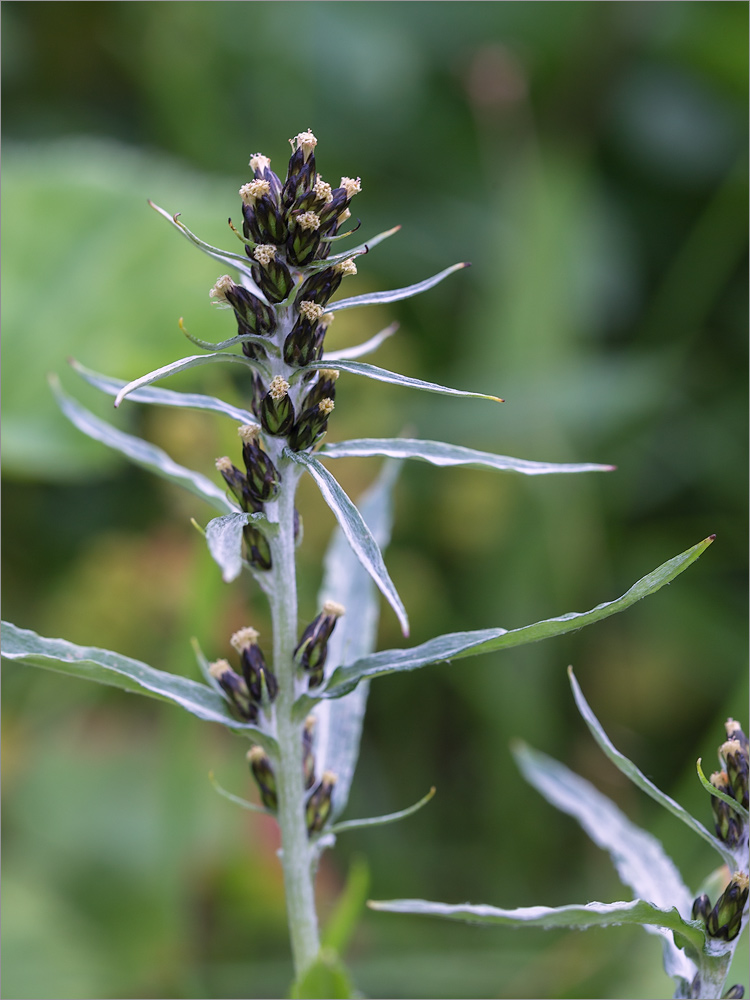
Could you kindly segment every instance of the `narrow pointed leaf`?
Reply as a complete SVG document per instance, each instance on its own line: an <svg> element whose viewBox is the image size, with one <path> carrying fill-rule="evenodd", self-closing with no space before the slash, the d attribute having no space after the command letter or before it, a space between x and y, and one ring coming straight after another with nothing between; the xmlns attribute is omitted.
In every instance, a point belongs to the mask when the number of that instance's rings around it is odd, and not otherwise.
<svg viewBox="0 0 750 1000"><path fill-rule="evenodd" d="M513 749L515 759L525 779L537 789L552 805L576 819L594 843L608 852L621 880L635 895L663 909L675 907L685 919L690 919L693 897L683 881L674 863L664 850L660 841L631 822L616 805L587 781L546 755L519 742ZM661 936L665 969L669 975L690 981L697 970L675 945L669 932L652 925L644 925L646 930Z"/></svg>
<svg viewBox="0 0 750 1000"><path fill-rule="evenodd" d="M585 463L546 463L512 458L436 441L405 439L360 439L327 444L319 452L320 458L338 458L380 456L403 459L413 458L441 467L462 466L472 468L514 472L529 475L602 471L612 471L614 466Z"/></svg>
<svg viewBox="0 0 750 1000"><path fill-rule="evenodd" d="M237 721L231 714L225 701L207 686L183 677L155 669L142 662L112 651L76 645L66 640L42 637L30 630L20 628L10 623L2 622L2 657L24 665L34 666L116 687L126 691L174 703L201 719L219 723L234 730L250 732L267 742L268 738L253 725Z"/></svg>
<svg viewBox="0 0 750 1000"><path fill-rule="evenodd" d="M271 527L263 513L234 512L211 520L206 527L206 539L210 553L222 570L222 577L225 582L231 582L239 576L243 567L242 550L243 527L250 522L264 522L263 530L267 535Z"/></svg>
<svg viewBox="0 0 750 1000"><path fill-rule="evenodd" d="M433 786L428 793L421 799L411 806L399 811L381 816L341 822L329 828L327 832L334 834L361 828L384 825L401 820L415 813L425 806L435 795L436 790Z"/></svg>
<svg viewBox="0 0 750 1000"><path fill-rule="evenodd" d="M498 396L483 393L461 390L448 387L395 373L369 364L357 361L337 360L333 359L315 362L298 370L294 377L300 378L308 371L327 368L364 376L379 381L394 384L438 394L456 396L467 398L480 398L500 402L504 402Z"/></svg>
<svg viewBox="0 0 750 1000"><path fill-rule="evenodd" d="M149 200L148 204L163 217L194 245L214 259L239 271L242 275L243 285L259 297L262 301L266 302L265 297L253 280L252 273L247 257L214 247L204 242L194 234L182 223L178 221L179 214L173 215Z"/></svg>
<svg viewBox="0 0 750 1000"><path fill-rule="evenodd" d="M322 263L328 266L333 263L345 260L353 256L360 255L366 253L382 242L386 239L400 231L402 225L398 225L390 229L382 232L348 251L335 254L328 257Z"/></svg>
<svg viewBox="0 0 750 1000"><path fill-rule="evenodd" d="M50 379L52 388L63 412L73 424L90 437L125 455L132 461L167 480L183 487L206 501L221 512L232 511L236 509L219 486L200 473L187 469L175 462L161 449L135 436L126 433L103 421L64 393L56 379Z"/></svg>
<svg viewBox="0 0 750 1000"><path fill-rule="evenodd" d="M703 787L711 795L718 798L729 806L747 823L750 818L750 814L746 808L739 802L724 792L714 787L704 774L702 767L702 758L698 758L696 764L696 768L699 779Z"/></svg>
<svg viewBox="0 0 750 1000"><path fill-rule="evenodd" d="M199 394L179 392L147 386L136 390L129 394L130 399L137 402L218 412L229 417L240 424L257 424L257 420L250 412L231 405L218 398ZM75 360L70 360L72 369L88 382L108 395L115 397L127 383L123 380L103 375L87 368Z"/></svg>
<svg viewBox="0 0 750 1000"><path fill-rule="evenodd" d="M655 925L674 932L679 941L699 952L704 940L703 930L697 922L683 920L676 909L662 909L642 900L607 903L594 902L583 905L570 905L555 907L540 906L503 909L487 905L459 904L448 904L415 899L400 899L383 901L369 901L368 906L373 910L432 916L475 924L527 927L586 929L595 926L614 926L626 924Z"/></svg>
<svg viewBox="0 0 750 1000"><path fill-rule="evenodd" d="M240 343L251 342L261 347L265 350L270 350L275 354L279 354L275 344L266 337L261 336L254 334L240 334L218 343L212 343L201 339L189 333L185 326L181 322L180 326L183 333L190 342L206 351L220 351Z"/></svg>
<svg viewBox="0 0 750 1000"><path fill-rule="evenodd" d="M364 678L385 675L393 672L411 670L433 663L456 659L533 642L574 631L624 610L643 598L656 592L674 579L698 558L713 540L713 535L666 562L633 585L624 595L616 600L598 605L590 611L582 613L571 613L513 630L498 628L446 634L412 648L387 650L373 654L335 671L320 697L339 697L351 690Z"/></svg>
<svg viewBox="0 0 750 1000"><path fill-rule="evenodd" d="M252 369L267 372L266 366L256 360L250 359L243 355L220 353L212 353L204 355L190 356L171 363L144 375L124 385L115 398L115 407L119 407L123 399L137 389L191 368L218 362L232 362L242 364Z"/></svg>
<svg viewBox="0 0 750 1000"><path fill-rule="evenodd" d="M638 787L658 803L678 818L713 847L733 871L734 863L732 854L726 846L714 836L695 818L669 796L652 783L640 770L636 765L614 747L587 702L571 669L568 670L569 678L578 710L599 746L616 767Z"/></svg>
<svg viewBox="0 0 750 1000"><path fill-rule="evenodd" d="M337 311L349 308L374 304L381 304L396 301L414 296L435 286L451 274L471 265L465 262L456 264L421 282L403 288L387 291L375 292L337 301L329 304L326 308L330 311Z"/></svg>
<svg viewBox="0 0 750 1000"><path fill-rule="evenodd" d="M295 452L285 449L286 456L306 468L318 486L324 499L334 513L349 544L359 560L393 608L400 622L404 635L408 635L408 619L404 606L386 569L380 549L358 510L331 474L312 456L303 452Z"/></svg>
<svg viewBox="0 0 750 1000"><path fill-rule="evenodd" d="M270 814L270 811L261 806L248 801L225 790L216 780L213 772L209 772L209 780L219 795L246 810L259 813Z"/></svg>
<svg viewBox="0 0 750 1000"><path fill-rule="evenodd" d="M373 352L386 340L396 332L399 327L399 323L393 323L369 339L355 346L334 351L323 354L322 359L325 362L340 360L352 360Z"/></svg>
<svg viewBox="0 0 750 1000"><path fill-rule="evenodd" d="M327 600L336 601L346 609L328 642L326 670L329 674L340 665L351 662L372 652L375 646L379 612L379 595L371 577L352 550L341 528L337 528L326 555L323 582L319 596L318 608ZM316 717L315 752L318 774L329 770L338 775L332 808L332 818L339 816L346 807L357 760L369 686L365 681L344 698L319 701L313 711ZM392 517L392 493L400 463L387 462L375 483L359 501L358 508L381 551L387 546L390 536ZM306 697L305 716L314 702Z"/></svg>

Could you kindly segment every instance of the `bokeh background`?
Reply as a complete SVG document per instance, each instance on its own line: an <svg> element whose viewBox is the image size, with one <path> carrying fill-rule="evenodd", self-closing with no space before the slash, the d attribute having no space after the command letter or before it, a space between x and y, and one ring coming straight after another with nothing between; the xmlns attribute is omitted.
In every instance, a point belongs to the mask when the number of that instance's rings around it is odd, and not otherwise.
<svg viewBox="0 0 750 1000"><path fill-rule="evenodd" d="M220 272L146 207L150 196L212 243L235 248L226 226L251 153L262 150L283 170L290 135L312 127L324 176L362 175L356 209L367 235L401 222L403 231L364 259L346 294L413 283L460 259L474 264L421 298L339 315L330 343L354 344L397 318L402 329L372 360L411 375L504 395L506 404L447 399L343 377L330 438L411 433L537 460L614 462L614 474L531 479L407 464L400 479L389 568L410 612L415 644L443 631L523 624L612 599L655 566L715 531L717 542L675 585L622 615L559 640L375 682L348 817L393 811L439 787L432 805L402 824L344 835L319 874L320 913L325 922L353 864L367 864L372 898L409 896L510 906L622 899L624 892L605 855L521 781L508 750L510 739L521 737L584 774L663 840L695 889L715 862L707 847L624 782L598 752L573 707L564 670L570 662L614 742L658 783L709 823L709 805L693 774L697 756L713 762L727 714L746 720L746 168L747 6L741 3L11 2L3 3L4 177L3 191L4 616L44 634L119 650L161 668L196 676L187 638L195 633L211 658L226 655L230 631L250 621L269 636L267 608L248 582L225 587L189 520L212 516L199 500L147 475L76 432L56 410L45 381L51 370L86 404L205 473L234 445L234 428L222 417L125 405L117 414L66 367L69 355L98 370L128 379L190 352L176 323L214 342L233 333L227 315L210 311L207 292ZM237 738L166 706L9 664L4 670L3 996L9 998L284 997L291 975L274 826L216 796L207 771L238 795L254 795ZM671 994L656 942L637 928L568 933L480 929L363 911L346 957L359 989L377 997L659 997ZM300 553L302 612L311 618L332 517L308 483L300 496L306 534ZM233 372L212 368L180 375L167 384L242 399ZM377 474L375 459L335 464L346 490L357 496ZM385 608L380 647L403 644L395 621Z"/></svg>

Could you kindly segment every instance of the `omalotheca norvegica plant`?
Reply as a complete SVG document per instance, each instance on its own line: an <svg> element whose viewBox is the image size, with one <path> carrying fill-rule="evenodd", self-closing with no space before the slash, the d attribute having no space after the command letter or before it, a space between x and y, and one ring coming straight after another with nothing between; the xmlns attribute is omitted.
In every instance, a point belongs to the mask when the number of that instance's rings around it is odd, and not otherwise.
<svg viewBox="0 0 750 1000"><path fill-rule="evenodd" d="M297 995L332 995L316 976L339 973L328 953L322 957L313 888L319 856L345 829L397 820L422 804L385 817L341 822L357 758L369 678L527 643L575 630L620 611L670 582L699 556L713 539L698 543L641 579L617 600L513 630L497 627L437 636L417 646L374 652L379 588L408 634L408 616L384 563L382 549L388 541L394 466L389 462L358 509L324 464L341 457L372 456L535 475L607 471L609 466L525 461L438 441L376 438L326 442L340 374L364 377L439 394L498 400L390 372L357 359L375 350L393 329L382 330L358 347L326 353L325 333L339 311L400 300L423 292L467 265L459 263L406 288L332 300L343 280L357 271L357 260L398 230L392 229L341 253L334 250L356 230L346 230L352 198L362 190L359 178L344 177L335 189L317 173L314 135L309 130L294 137L286 178L282 181L263 154L251 156L252 179L240 187L242 231L231 225L242 246L237 253L204 244L175 216L153 205L181 234L236 276L220 275L209 292L212 299L235 316L237 334L215 345L187 336L201 351L127 383L74 364L76 373L114 399L211 411L234 420L239 432L236 454L217 458L215 477L182 467L161 450L102 421L52 383L63 412L82 431L209 502L219 513L204 529L208 547L228 584L247 570L270 604L273 633L270 643L249 624L234 634L211 664L194 643L201 682L163 672L121 654L44 637L9 624L4 627L3 655L18 662L48 668L176 703L193 714L246 736L252 745L247 756L265 810L277 817ZM298 608L295 551L300 539L300 519L295 506L296 486L304 473L312 477L339 524L328 555L317 613ZM210 396L153 388L154 383L191 367L231 362L245 373L243 408Z"/></svg>
<svg viewBox="0 0 750 1000"><path fill-rule="evenodd" d="M701 837L718 853L722 865L706 879L695 899L683 881L677 867L656 838L633 824L615 805L585 780L553 759L519 742L512 749L523 776L554 806L574 817L597 845L608 851L622 882L632 890L636 899L616 902L524 907L510 910L485 905L447 904L411 899L368 902L374 910L428 915L485 925L579 929L635 923L661 938L664 969L674 981L674 998L729 998L741 1000L745 989L738 984L723 992L734 953L748 915L748 739L738 722L729 718L725 725L727 739L719 748L720 769L705 779L699 758L697 765L698 778L709 793L716 835L657 787L632 762L614 747L585 699L571 668L568 673L577 707L597 743L612 762L632 782Z"/></svg>

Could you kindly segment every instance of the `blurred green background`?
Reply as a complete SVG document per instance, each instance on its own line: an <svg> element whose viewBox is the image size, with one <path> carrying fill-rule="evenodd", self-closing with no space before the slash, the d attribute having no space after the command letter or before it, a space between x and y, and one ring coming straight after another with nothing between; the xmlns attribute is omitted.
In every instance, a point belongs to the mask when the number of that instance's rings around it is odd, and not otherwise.
<svg viewBox="0 0 750 1000"><path fill-rule="evenodd" d="M234 427L223 417L126 405L117 414L66 367L66 357L126 379L191 352L176 323L213 342L234 333L227 316L210 311L207 293L220 271L147 208L149 196L210 242L236 249L226 226L251 153L262 150L282 173L290 135L313 128L321 173L363 177L355 207L366 236L401 222L403 231L363 260L345 294L413 283L460 259L475 265L420 298L338 316L329 343L354 344L397 318L402 329L372 360L411 375L503 395L505 405L437 397L343 377L330 438L416 434L536 460L614 462L614 474L530 479L407 464L399 483L389 568L410 612L415 644L443 631L523 624L612 599L649 570L714 531L718 541L677 583L625 614L560 640L375 682L348 817L392 811L439 787L431 806L402 824L345 835L321 864L320 916L329 916L353 858L367 858L372 898L410 896L511 906L618 899L624 893L606 857L519 779L508 743L519 736L583 773L665 843L694 889L715 862L706 847L624 782L598 752L573 709L564 669L570 664L615 743L658 783L709 823L709 805L693 774L698 755L712 764L726 716L746 713L746 170L747 4L679 1L646 3L8 2L3 3L4 167L3 208L4 616L44 634L119 650L158 667L196 676L187 638L195 633L211 658L226 655L231 630L251 622L269 637L267 607L248 583L224 586L189 520L212 516L200 501L137 470L69 427L52 402L45 378L53 370L83 402L211 476L214 458L234 447ZM3 996L9 998L280 997L291 976L274 826L216 797L206 773L240 795L252 794L239 741L170 707L9 664L3 673L4 859ZM671 994L656 941L635 928L581 934L481 929L365 912L346 958L361 991L377 997L659 997ZM311 618L331 515L308 482L302 491L301 612ZM213 367L177 376L166 385L243 398L232 372ZM377 462L352 460L334 465L347 491L356 496L374 478ZM402 645L397 623L385 608L380 645Z"/></svg>

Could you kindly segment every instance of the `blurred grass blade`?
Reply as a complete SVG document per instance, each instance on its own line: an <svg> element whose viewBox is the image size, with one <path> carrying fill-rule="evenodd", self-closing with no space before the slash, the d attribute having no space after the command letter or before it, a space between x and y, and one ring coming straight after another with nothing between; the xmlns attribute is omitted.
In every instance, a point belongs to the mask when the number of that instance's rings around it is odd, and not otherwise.
<svg viewBox="0 0 750 1000"><path fill-rule="evenodd" d="M148 204L161 215L195 246L214 259L241 272L243 285L259 297L262 301L266 301L265 297L253 280L252 273L247 257L213 247L196 236L182 223L178 221L179 213L172 215L148 199Z"/></svg>
<svg viewBox="0 0 750 1000"><path fill-rule="evenodd" d="M634 895L663 908L675 907L686 919L690 919L693 896L684 883L676 866L657 839L631 822L616 805L587 781L550 757L519 742L512 750L517 763L525 779L552 805L576 819L594 843L608 852L622 882L632 890ZM697 970L675 945L669 932L660 927L644 924L644 929L661 937L665 970L671 976L691 982Z"/></svg>
<svg viewBox="0 0 750 1000"><path fill-rule="evenodd" d="M322 361L327 362L338 360L352 360L373 352L386 340L398 330L399 324L394 322L367 340L355 346L334 351L322 354Z"/></svg>
<svg viewBox="0 0 750 1000"><path fill-rule="evenodd" d="M137 464L162 477L185 488L201 498L223 513L235 510L222 489L202 474L185 468L176 463L161 449L135 436L123 432L97 417L63 391L56 377L51 376L50 383L62 411L75 426L90 437L118 451Z"/></svg>
<svg viewBox="0 0 750 1000"><path fill-rule="evenodd" d="M669 796L652 783L640 770L636 765L614 747L585 699L571 668L568 673L576 704L581 715L596 741L605 754L624 775L638 787L658 803L678 818L713 847L730 867L730 871L734 870L735 864L732 854L726 846L714 836L695 818Z"/></svg>
<svg viewBox="0 0 750 1000"><path fill-rule="evenodd" d="M206 539L210 553L222 570L222 577L225 582L231 582L239 576L243 567L242 550L243 527L251 522L264 522L264 533L268 534L271 527L264 513L234 512L211 520L206 527Z"/></svg>
<svg viewBox="0 0 750 1000"><path fill-rule="evenodd" d="M328 642L327 669L329 673L337 667L371 653L375 646L379 613L379 595L371 577L352 550L341 528L337 527L325 557L323 581L319 595L318 608L327 600L333 600L345 607L346 613L338 622ZM336 791L333 798L332 815L334 819L345 810L358 757L361 734L369 687L365 681L343 698L323 700L316 705L315 755L319 773L329 769L337 775ZM389 542L392 522L392 493L401 463L389 461L385 463L377 480L359 500L358 509L382 552Z"/></svg>
<svg viewBox="0 0 750 1000"><path fill-rule="evenodd" d="M358 510L332 475L312 456L303 452L294 452L285 448L285 456L305 467L317 484L324 499L335 515L343 533L356 556L393 608L401 624L403 634L408 635L409 626L406 611L385 566L382 555L377 543Z"/></svg>
<svg viewBox="0 0 750 1000"><path fill-rule="evenodd" d="M404 819L422 809L434 796L437 789L433 786L427 794L411 806L399 811L389 814L385 814L380 816L342 822L329 828L328 832L335 834L361 828L385 825Z"/></svg>
<svg viewBox="0 0 750 1000"><path fill-rule="evenodd" d="M593 902L583 905L567 905L553 908L542 906L502 909L487 905L457 904L453 905L416 899L399 899L383 901L369 901L368 906L375 910L398 913L433 916L475 924L513 926L518 927L567 928L584 929L596 926L614 926L624 924L652 925L673 932L678 946L685 946L694 952L701 952L705 938L702 928L696 923L683 920L675 908L663 909L641 899L611 903Z"/></svg>
<svg viewBox="0 0 750 1000"><path fill-rule="evenodd" d="M290 995L293 1000L347 1000L362 996L354 990L344 966L336 952L329 948L323 948L315 961L292 986Z"/></svg>
<svg viewBox="0 0 750 1000"><path fill-rule="evenodd" d="M179 392L147 386L133 391L128 398L133 401L157 405L170 406L218 412L227 416L241 424L257 424L257 420L250 412L233 406L217 398L200 394ZM100 374L71 359L70 364L74 371L92 385L108 395L115 397L122 388L127 385L126 381Z"/></svg>
<svg viewBox="0 0 750 1000"><path fill-rule="evenodd" d="M176 704L201 719L219 723L235 730L252 732L254 738L268 740L256 727L236 720L231 714L225 701L208 687L184 677L157 670L142 662L112 651L91 647L78 646L66 640L42 637L30 630L19 628L11 623L2 622L2 656L17 663L47 669L70 676L89 680Z"/></svg>
<svg viewBox="0 0 750 1000"><path fill-rule="evenodd" d="M435 286L451 274L471 265L465 262L456 264L421 282L403 288L387 291L375 292L337 301L326 306L327 310L332 312L359 306L388 303L412 297Z"/></svg>
<svg viewBox="0 0 750 1000"><path fill-rule="evenodd" d="M339 954L344 953L347 947L366 905L370 881L369 867L365 858L355 856L351 861L345 886L337 900L334 911L327 923L321 937L323 947L332 949Z"/></svg>
<svg viewBox="0 0 750 1000"><path fill-rule="evenodd" d="M713 540L714 535L706 539L666 562L637 582L621 597L611 602L604 603L585 613L571 613L513 630L498 628L446 634L430 640L416 647L382 651L363 658L348 666L340 667L334 672L320 697L338 697L349 692L364 678L386 675L393 672L412 670L433 663L456 659L534 642L576 630L624 610L643 598L656 592L674 579L697 559Z"/></svg>
<svg viewBox="0 0 750 1000"><path fill-rule="evenodd" d="M574 473L598 471L612 471L614 466L585 463L545 463L512 458L436 441L407 439L359 439L327 444L318 452L321 458L381 456L403 459L411 458L421 460L440 467L463 466L474 468L514 472L530 475L557 473Z"/></svg>
<svg viewBox="0 0 750 1000"><path fill-rule="evenodd" d="M456 389L395 373L363 362L330 359L312 363L298 370L295 377L301 377L307 372L318 369L334 369L340 371L364 376L375 380L443 395L459 396L465 398L480 398L494 401L503 402L499 397L488 394Z"/></svg>
<svg viewBox="0 0 750 1000"><path fill-rule="evenodd" d="M242 364L253 369L268 373L266 366L257 360L252 360L243 355L220 353L214 353L203 355L191 356L177 360L142 376L124 385L115 398L115 407L119 407L123 399L138 388L148 385L159 380L189 369L195 367L218 362L232 362Z"/></svg>

